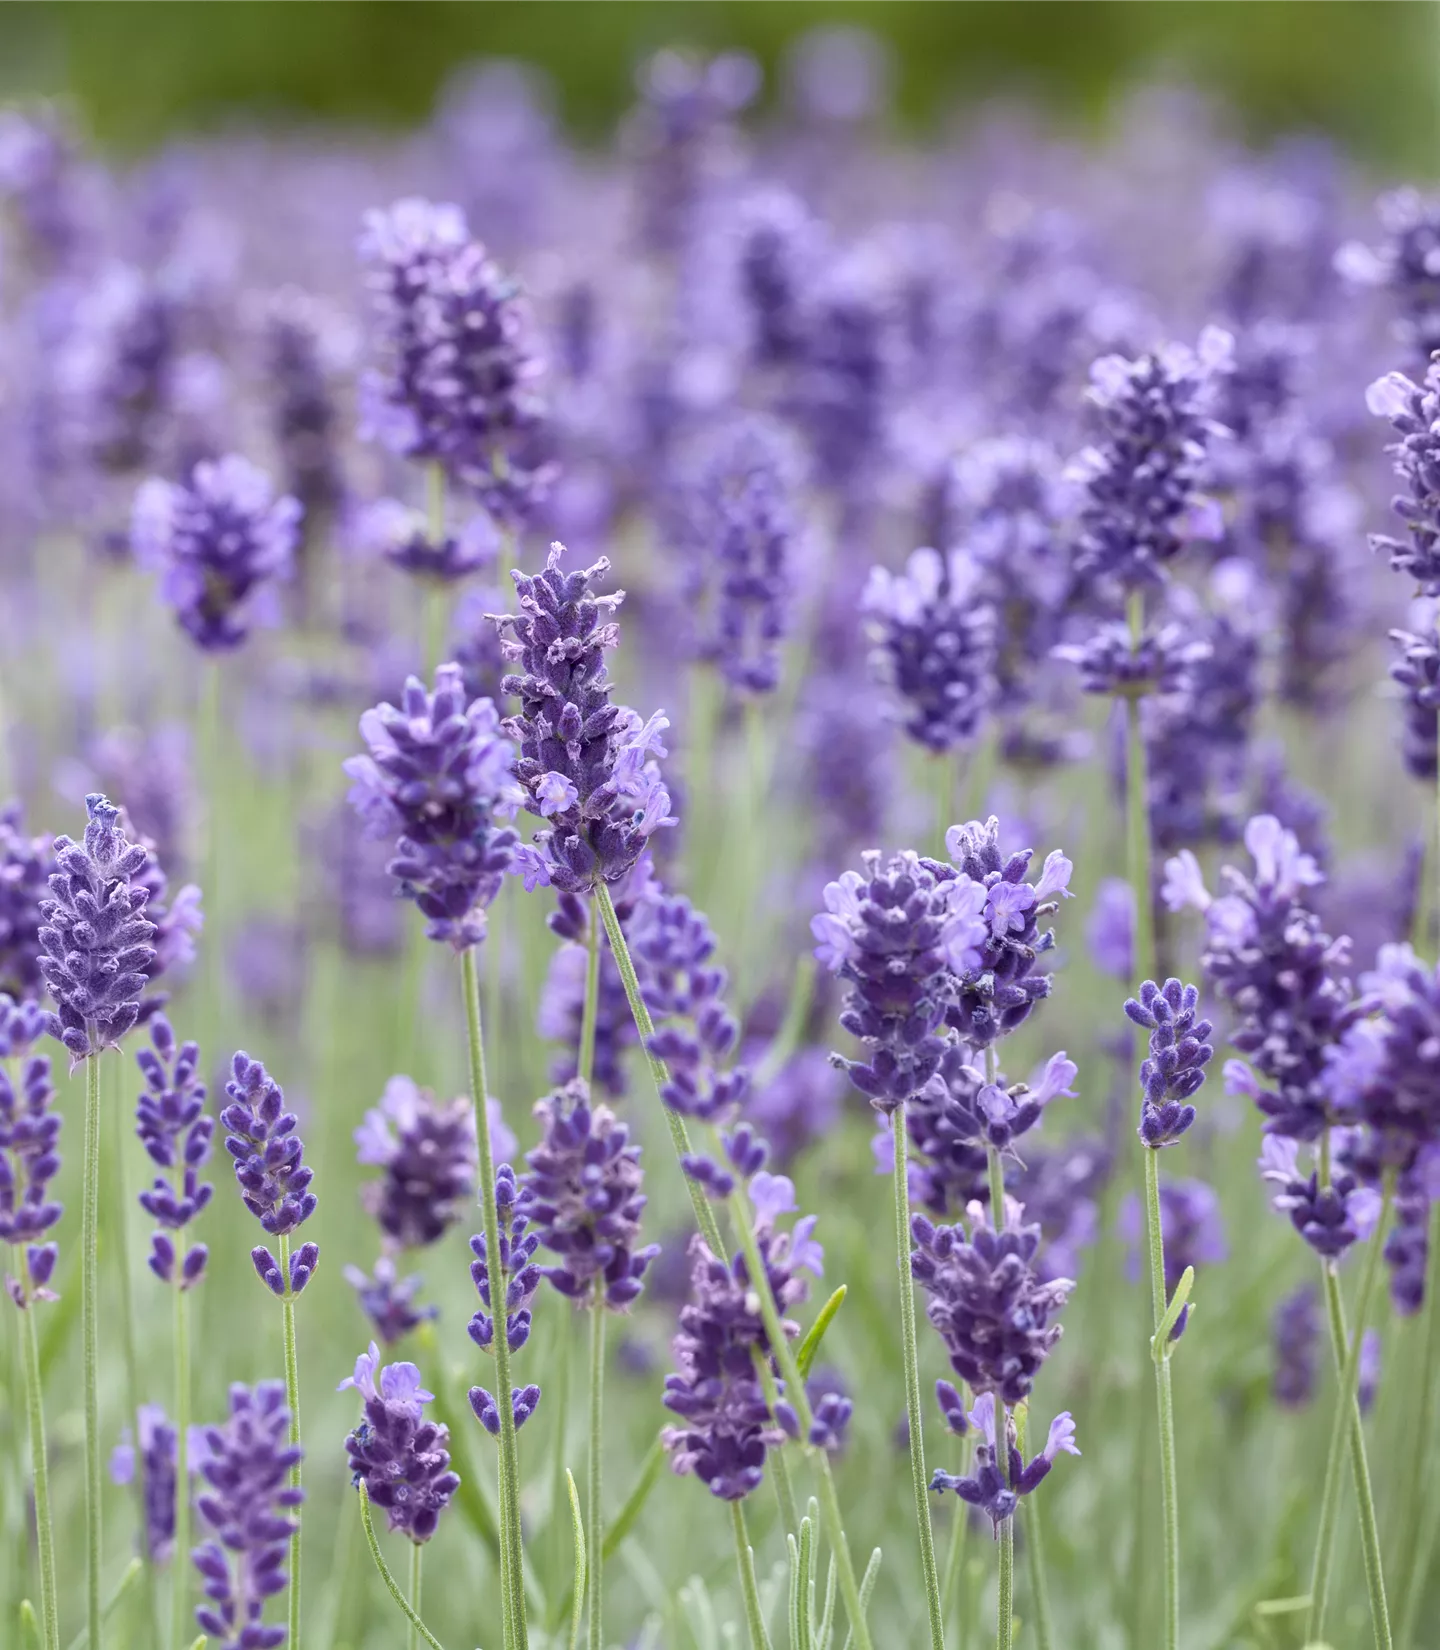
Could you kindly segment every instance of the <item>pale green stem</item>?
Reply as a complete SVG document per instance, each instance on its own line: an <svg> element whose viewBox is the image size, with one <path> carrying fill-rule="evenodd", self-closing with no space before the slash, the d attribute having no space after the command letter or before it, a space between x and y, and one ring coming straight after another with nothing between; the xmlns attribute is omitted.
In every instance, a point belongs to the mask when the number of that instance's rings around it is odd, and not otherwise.
<svg viewBox="0 0 1440 1650"><path fill-rule="evenodd" d="M774 1451L770 1458L783 1525L787 1533L797 1532L800 1527L800 1517L789 1470L788 1451L783 1447ZM779 1389L769 1365L769 1361L757 1347L755 1354L755 1366L768 1407L773 1415L779 1400Z"/></svg>
<svg viewBox="0 0 1440 1650"><path fill-rule="evenodd" d="M495 1170L488 1118L486 1077L478 974L474 946L462 952L461 963L467 1022L470 1074L479 1149L480 1199L490 1277L491 1309L494 1322L492 1345L496 1364L497 1402L500 1423L499 1456L501 1515L502 1584L508 1603L510 1638L514 1650L528 1650L528 1627L523 1578L523 1544L519 1510L519 1475L505 1304L508 1279L502 1266L498 1209L495 1200Z"/></svg>
<svg viewBox="0 0 1440 1650"><path fill-rule="evenodd" d="M588 1461L586 1522L589 1530L592 1553L587 1575L588 1609L588 1644L591 1650L603 1650L603 1517L602 1513L603 1413L606 1318L603 1277L596 1278L591 1307L590 1360L590 1429Z"/></svg>
<svg viewBox="0 0 1440 1650"><path fill-rule="evenodd" d="M1164 1642L1167 1650L1177 1650L1179 1639L1179 1501L1170 1364L1166 1345L1157 1345L1152 1348L1156 1379L1162 1486L1166 1625ZM1144 1161L1147 1233L1154 1327L1158 1334L1163 1324L1168 1306L1164 1264L1163 1234L1156 1151L1144 1147Z"/></svg>
<svg viewBox="0 0 1440 1650"><path fill-rule="evenodd" d="M409 1625L409 1650L418 1650L421 1629L420 1614L422 1606L423 1558L424 1546L419 1542L411 1542L410 1584L410 1603L412 1614Z"/></svg>
<svg viewBox="0 0 1440 1650"><path fill-rule="evenodd" d="M1002 1521L999 1536L999 1581L997 1595L997 1650L1011 1650L1013 1636L1014 1546L1014 1515ZM987 1162L993 1228L998 1233L1003 1231L1007 1223L1002 1165L999 1150L987 1144ZM997 1392L995 1396L996 1465L1008 1482L1007 1411ZM993 1082L997 1069L997 1052L992 1044L987 1051L987 1069Z"/></svg>
<svg viewBox="0 0 1440 1650"><path fill-rule="evenodd" d="M944 1628L925 1465L917 1335L910 1243L910 1216L908 1192L907 1135L903 1105L890 1114L894 1152L893 1187L904 1375L905 1379L912 1486L919 1537L932 1650L944 1650Z"/></svg>
<svg viewBox="0 0 1440 1650"><path fill-rule="evenodd" d="M766 1628L755 1574L753 1552L749 1543L742 1503L733 1499L730 1503L731 1519L750 1642L752 1650L772 1650L771 1642Z"/></svg>
<svg viewBox="0 0 1440 1650"><path fill-rule="evenodd" d="M45 1427L37 1330L34 1320L35 1301L31 1298L19 1311L25 1375L27 1414L33 1478L37 1543L41 1577L41 1622L44 1650L59 1650L60 1642L53 1522L50 1501ZM17 1250L13 1273L17 1278L24 1277L23 1262Z"/></svg>
<svg viewBox="0 0 1440 1650"><path fill-rule="evenodd" d="M368 1495L362 1481L358 1489L363 1527L372 1558L381 1577L396 1604L430 1650L444 1650L438 1640L427 1629L417 1612L406 1599L385 1562L375 1534ZM298 1643L293 1646L293 1650L300 1650Z"/></svg>
<svg viewBox="0 0 1440 1650"><path fill-rule="evenodd" d="M608 889L601 883L594 892L632 1013L678 1159L691 1155L691 1145L684 1119L663 1101L663 1090L669 1080L666 1065L648 1050L654 1029ZM847 1608L855 1650L873 1650L828 1458L824 1451L816 1451L822 1517L839 1572L842 1596ZM813 1418L805 1388L770 1288L756 1289L770 1344L806 1436ZM685 1181L699 1229L715 1256L726 1254L718 1223L707 1199L687 1174ZM737 1192L737 1221L751 1279L767 1279L767 1273L758 1251L750 1214Z"/></svg>
<svg viewBox="0 0 1440 1650"><path fill-rule="evenodd" d="M1381 1217L1370 1240L1356 1300L1354 1333L1346 1344L1342 1327L1340 1345L1344 1350L1323 1486L1310 1592L1311 1600L1306 1632L1306 1643L1322 1641L1342 1469L1341 1462L1347 1434L1358 1428L1357 1394L1361 1345L1370 1300L1379 1271L1383 1234L1390 1203L1391 1188L1388 1179L1383 1191ZM1382 1582L1377 1600L1372 1589L1372 1622L1377 1646L1390 1646L1390 1632ZM1325 1265L1327 1305L1333 1288L1338 1296L1338 1281L1329 1265ZM1332 1333L1338 1327L1331 1307ZM1367 1469L1362 1494L1369 1490ZM1366 1522L1362 1505L1362 1535Z"/></svg>
<svg viewBox="0 0 1440 1650"><path fill-rule="evenodd" d="M102 1487L99 1424L98 1372L98 1240L100 1124L100 1090L99 1055L93 1053L84 1061L86 1090L82 1177L82 1319L85 1443L86 1573L86 1619L90 1646L103 1650L101 1597L102 1529Z"/></svg>
<svg viewBox="0 0 1440 1650"><path fill-rule="evenodd" d="M284 1284L282 1311L287 1406L290 1413L290 1442L297 1450L301 1443L297 1344L295 1324L295 1297L291 1290L289 1235L281 1234L278 1241L280 1269ZM300 1646L301 1586L301 1519L297 1516L290 1540L287 1645ZM301 1465L298 1460L290 1471L290 1488L298 1491L301 1486Z"/></svg>
<svg viewBox="0 0 1440 1650"><path fill-rule="evenodd" d="M1406 1502L1406 1515L1402 1527L1411 1533L1410 1559L1401 1622L1400 1643L1411 1645L1415 1620L1429 1575L1432 1545L1437 1525L1435 1513L1440 1513L1440 1499L1428 1497L1425 1492L1433 1432L1434 1406L1433 1389L1440 1372L1440 1201L1431 1210L1424 1317L1422 1375L1418 1397L1420 1411Z"/></svg>
<svg viewBox="0 0 1440 1650"><path fill-rule="evenodd" d="M1042 1524L1040 1512L1041 1502L1037 1496L1032 1495L1024 1501L1026 1537L1025 1545L1036 1640L1040 1650L1051 1650L1052 1640L1048 1594L1046 1583ZM1018 1446L1023 1457L1026 1453L1026 1414L1023 1408L1017 1415Z"/></svg>
<svg viewBox="0 0 1440 1650"><path fill-rule="evenodd" d="M182 1254L177 1252L175 1274L174 1309L175 1407L177 1441L174 1563L172 1581L172 1644L175 1650L185 1650L190 1622L188 1587L191 1572L189 1560L190 1496L188 1453L188 1433L191 1395L188 1294L182 1283Z"/></svg>
<svg viewBox="0 0 1440 1650"><path fill-rule="evenodd" d="M587 1085L592 1082L598 1019L598 1003L601 956L600 926L592 897L587 934L587 953L586 976L581 1029L577 1060L577 1074Z"/></svg>

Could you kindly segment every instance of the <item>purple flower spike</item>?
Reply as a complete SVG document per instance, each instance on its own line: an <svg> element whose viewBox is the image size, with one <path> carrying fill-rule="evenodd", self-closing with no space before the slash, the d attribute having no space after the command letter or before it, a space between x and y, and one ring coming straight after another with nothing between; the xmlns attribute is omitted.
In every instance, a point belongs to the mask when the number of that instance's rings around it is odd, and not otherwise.
<svg viewBox="0 0 1440 1650"><path fill-rule="evenodd" d="M1326 1260L1336 1260L1353 1243L1370 1237L1380 1213L1380 1196L1371 1188L1360 1184L1354 1175L1344 1170L1334 1175L1329 1187L1320 1188L1317 1171L1304 1176L1298 1166L1298 1145L1293 1139L1269 1134L1263 1141L1260 1162L1261 1175L1274 1189L1271 1194L1274 1207L1286 1215L1307 1244Z"/></svg>
<svg viewBox="0 0 1440 1650"><path fill-rule="evenodd" d="M344 1441L354 1485L363 1484L372 1503L386 1510L389 1530L401 1532L418 1545L430 1540L461 1479L450 1468L448 1427L424 1420L424 1405L434 1397L420 1387L419 1370L411 1363L398 1363L381 1368L379 1348L372 1342L368 1352L357 1358L354 1375L341 1383L341 1390L356 1388L364 1400L364 1420Z"/></svg>
<svg viewBox="0 0 1440 1650"><path fill-rule="evenodd" d="M63 1118L52 1107L55 1098L49 1058L28 1053L29 1044L41 1029L34 1024L38 1015L48 1030L49 1017L29 1004L15 1005L8 997L0 996L0 1050L4 1050L0 1071L0 1242L25 1248L28 1286L15 1279L6 1279L11 1297L23 1309L31 1299L55 1299L47 1288L58 1252L53 1244L40 1241L61 1217L63 1207L49 1196L50 1183L60 1169L59 1138ZM14 1058L19 1067L13 1078L8 1061Z"/></svg>
<svg viewBox="0 0 1440 1650"><path fill-rule="evenodd" d="M639 1147L629 1144L628 1130L606 1107L590 1108L588 1086L578 1079L536 1105L536 1114L545 1129L541 1144L527 1155L529 1214L541 1244L559 1257L559 1264L542 1268L544 1277L562 1294L583 1302L599 1288L604 1305L616 1311L628 1308L640 1295L644 1272L659 1250L657 1245L639 1246L640 1218L645 1205Z"/></svg>
<svg viewBox="0 0 1440 1650"><path fill-rule="evenodd" d="M198 1469L205 1485L196 1501L197 1509L214 1536L191 1553L208 1602L196 1610L197 1625L224 1650L279 1650L287 1638L285 1626L262 1624L266 1602L284 1592L289 1581L283 1567L305 1492L288 1486L289 1473L302 1457L299 1446L288 1443L290 1424L283 1383L269 1382L250 1389L238 1384L230 1388L230 1415L225 1425L204 1429L204 1456Z"/></svg>
<svg viewBox="0 0 1440 1650"><path fill-rule="evenodd" d="M45 925L38 934L43 953L39 967L58 1008L59 1036L76 1063L117 1044L139 1017L139 1000L157 956L152 942L156 929L145 912L151 895L142 880L150 856L144 846L129 842L119 828L120 811L102 795L92 794L85 799L89 819L81 845L64 836L55 839L56 871L48 878L52 896L41 905Z"/></svg>
<svg viewBox="0 0 1440 1650"><path fill-rule="evenodd" d="M210 653L238 648L247 638L251 622L276 583L290 577L302 510L296 498L275 498L268 477L243 457L233 455L198 463L186 485L153 478L141 487L135 499L131 538L137 565L161 575L161 595L175 610L181 626L200 648Z"/></svg>
<svg viewBox="0 0 1440 1650"><path fill-rule="evenodd" d="M138 1482L143 1510L142 1540L144 1556L157 1567L167 1564L173 1555L176 1520L177 1486L177 1431L158 1405L142 1405L137 1413L136 1442L132 1442L128 1427L122 1432L120 1444L112 1454L110 1468L112 1480L120 1486Z"/></svg>
<svg viewBox="0 0 1440 1650"><path fill-rule="evenodd" d="M1318 1293L1313 1285L1305 1284L1281 1301L1272 1320L1274 1367L1272 1377L1272 1393L1277 1403L1286 1408L1301 1408L1313 1399L1318 1373L1319 1345L1321 1330Z"/></svg>
<svg viewBox="0 0 1440 1650"><path fill-rule="evenodd" d="M442 585L454 584L492 568L499 551L501 538L491 518L481 513L456 531L444 534L438 541L431 538L426 517L393 499L382 499L367 507L354 527L357 544L380 555L401 570Z"/></svg>
<svg viewBox="0 0 1440 1650"><path fill-rule="evenodd" d="M403 1074L389 1079L379 1107L369 1111L355 1135L361 1163L382 1166L385 1176L362 1187L362 1202L388 1239L401 1247L422 1247L438 1241L463 1212L475 1189L478 1159L474 1110L470 1097L459 1097L441 1106L430 1091L420 1089ZM503 1158L513 1151L514 1141L498 1117L499 1105L491 1100L491 1128L497 1154Z"/></svg>
<svg viewBox="0 0 1440 1650"><path fill-rule="evenodd" d="M45 838L24 836L20 804L12 802L0 807L0 992L18 1001L39 997L42 987L42 948L39 936L52 861L51 843Z"/></svg>
<svg viewBox="0 0 1440 1650"><path fill-rule="evenodd" d="M1019 1497L1032 1493L1048 1474L1058 1453L1078 1454L1073 1419L1067 1411L1057 1416L1050 1426L1045 1447L1026 1465L1019 1451L1013 1417L1008 1417L1003 1448L998 1440L995 1396L987 1392L979 1397L968 1418L977 1435L973 1474L962 1478L937 1470L931 1480L931 1491L950 1490L989 1516L997 1537L1001 1523L1014 1514Z"/></svg>
<svg viewBox="0 0 1440 1650"><path fill-rule="evenodd" d="M425 1322L437 1317L440 1309L434 1305L415 1307L414 1299L423 1281L417 1274L399 1280L394 1262L388 1255L381 1255L375 1264L373 1277L368 1277L356 1267L347 1266L342 1275L356 1292L361 1309L384 1345L392 1345Z"/></svg>
<svg viewBox="0 0 1440 1650"><path fill-rule="evenodd" d="M462 951L482 942L486 931L486 914L514 857L516 833L497 825L496 815L513 809L521 797L512 780L512 747L500 734L499 715L490 699L466 702L460 667L451 663L437 668L433 694L415 677L408 678L401 707L383 703L365 713L359 724L370 753L348 759L343 766L354 783L348 796L373 836L396 838L396 852L388 867L401 895L413 900L428 920L427 935Z"/></svg>
<svg viewBox="0 0 1440 1650"><path fill-rule="evenodd" d="M808 1443L832 1453L840 1451L844 1447L845 1437L853 1410L853 1400L838 1393L830 1392L822 1395L814 1407L812 1424L808 1434Z"/></svg>
<svg viewBox="0 0 1440 1650"><path fill-rule="evenodd" d="M318 1200L309 1189L314 1173L302 1162L303 1146L295 1132L299 1118L284 1109L284 1094L259 1062L240 1050L232 1059L232 1077L225 1087L231 1103L219 1114L222 1127L228 1132L225 1144L235 1163L235 1175L246 1207L270 1236L288 1235L312 1215Z"/></svg>
<svg viewBox="0 0 1440 1650"><path fill-rule="evenodd" d="M942 1379L936 1381L935 1388L937 1403L949 1430L957 1436L964 1436L969 1429L969 1423L962 1396L953 1384Z"/></svg>
<svg viewBox="0 0 1440 1650"><path fill-rule="evenodd" d="M1401 647L1401 657L1389 666L1389 674L1402 690L1403 730L1402 754L1407 771L1415 779L1434 782L1440 762L1440 754L1437 750L1437 713L1440 709L1440 649L1433 635L1418 636L1404 630L1392 630L1389 637Z"/></svg>
<svg viewBox="0 0 1440 1650"><path fill-rule="evenodd" d="M499 1436L501 1424L498 1405L492 1393L479 1386L470 1389L468 1396L471 1407L477 1418L492 1436ZM537 1385L532 1384L522 1388L512 1388L512 1411L517 1432L537 1409L542 1391Z"/></svg>
<svg viewBox="0 0 1440 1650"><path fill-rule="evenodd" d="M1175 1144L1194 1123L1195 1107L1187 1102L1205 1082L1205 1067L1213 1056L1213 1047L1206 1041L1212 1030L1211 1023L1198 1016L1199 989L1172 978L1161 988L1152 981L1142 982L1139 1000L1127 999L1124 1012L1133 1023L1150 1030L1150 1056L1141 1063L1142 1115L1138 1130L1143 1145L1155 1149Z"/></svg>
<svg viewBox="0 0 1440 1650"><path fill-rule="evenodd" d="M532 1317L530 1304L543 1276L543 1268L532 1259L540 1242L539 1234L527 1232L534 1198L525 1183L518 1182L509 1164L502 1164L496 1173L495 1195L499 1225L500 1273L506 1284L504 1308L508 1350L516 1353L529 1338ZM491 1263L484 1234L471 1237L470 1246L474 1257L469 1271L484 1308L476 1312L467 1326L471 1339L483 1349L491 1348L495 1329Z"/></svg>
<svg viewBox="0 0 1440 1650"><path fill-rule="evenodd" d="M180 1233L207 1207L213 1194L213 1184L199 1181L199 1171L210 1158L214 1120L205 1113L206 1086L198 1079L199 1050L193 1041L178 1046L165 1016L157 1014L150 1025L152 1047L137 1051L136 1061L147 1086L137 1102L137 1133L154 1163L171 1172L172 1180L158 1175L151 1189L138 1197L142 1208L168 1232ZM173 1283L178 1259L181 1288L191 1288L203 1275L208 1251L202 1243L191 1246L181 1261L174 1241L162 1232L154 1235L149 1266L162 1282Z"/></svg>
<svg viewBox="0 0 1440 1650"><path fill-rule="evenodd" d="M544 573L532 577L514 572L520 613L494 616L502 632L504 656L520 668L502 680L502 692L520 697L521 711L503 724L520 749L515 774L527 795L526 810L548 823L516 858L529 886L545 882L564 892L587 893L599 882L616 883L633 868L654 831L675 823L656 758L667 754L661 737L669 721L659 712L644 723L635 711L613 705L604 653L618 644L618 627L612 616L624 592L599 597L591 587L610 569L604 558L582 571L562 572L563 546L553 543Z"/></svg>

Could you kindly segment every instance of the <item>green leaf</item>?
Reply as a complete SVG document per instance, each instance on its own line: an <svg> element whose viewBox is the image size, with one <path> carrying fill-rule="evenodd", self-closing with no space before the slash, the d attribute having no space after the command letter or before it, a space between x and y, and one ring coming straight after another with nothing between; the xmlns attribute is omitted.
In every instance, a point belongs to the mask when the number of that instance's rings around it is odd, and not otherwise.
<svg viewBox="0 0 1440 1650"><path fill-rule="evenodd" d="M33 1644L35 1650L41 1650L42 1641L39 1623L33 1606L27 1598L20 1603L19 1614L24 1646Z"/></svg>
<svg viewBox="0 0 1440 1650"><path fill-rule="evenodd" d="M813 1565L814 1559L813 1526L808 1516L801 1520L799 1549L798 1580L798 1630L796 1636L797 1650L812 1650L813 1638Z"/></svg>
<svg viewBox="0 0 1440 1650"><path fill-rule="evenodd" d="M828 1566L825 1600L820 1622L815 1636L816 1642L816 1650L830 1650L834 1623L834 1614L837 1592L837 1571L833 1555Z"/></svg>
<svg viewBox="0 0 1440 1650"><path fill-rule="evenodd" d="M189 1650L205 1650L209 1642L207 1635L202 1635L196 1639Z"/></svg>
<svg viewBox="0 0 1440 1650"><path fill-rule="evenodd" d="M873 1551L859 1586L859 1597L862 1616L868 1617L869 1602L877 1582L881 1565L882 1551L878 1546ZM844 1650L852 1650L853 1640L853 1623L851 1629L847 1634Z"/></svg>
<svg viewBox="0 0 1440 1650"><path fill-rule="evenodd" d="M800 1565L800 1554L795 1536L787 1532L786 1539L789 1568L788 1616L790 1650L808 1650L808 1646L804 1646L800 1637L799 1605Z"/></svg>
<svg viewBox="0 0 1440 1650"><path fill-rule="evenodd" d="M808 1376L825 1334L844 1301L847 1293L847 1286L842 1284L829 1298L801 1343L796 1354L798 1368L802 1377Z"/></svg>
<svg viewBox="0 0 1440 1650"><path fill-rule="evenodd" d="M637 1521L651 1492L661 1476L666 1457L663 1445L657 1437L641 1464L635 1483L618 1513L605 1529L601 1547L602 1559L607 1561L612 1558Z"/></svg>
<svg viewBox="0 0 1440 1650"><path fill-rule="evenodd" d="M1187 1267L1181 1277L1160 1325L1152 1339L1152 1355L1157 1361L1170 1355L1169 1338L1189 1298L1194 1280L1194 1267Z"/></svg>
<svg viewBox="0 0 1440 1650"><path fill-rule="evenodd" d="M137 1557L132 1559L123 1573L108 1601L102 1607L102 1625L108 1622L143 1573L145 1564ZM89 1641L88 1627L83 1627L71 1643L70 1650L84 1650Z"/></svg>
<svg viewBox="0 0 1440 1650"><path fill-rule="evenodd" d="M680 1590L678 1598L682 1614L697 1650L720 1650L719 1633L713 1606L703 1580L695 1575Z"/></svg>
<svg viewBox="0 0 1440 1650"><path fill-rule="evenodd" d="M570 1506L574 1547L574 1576L572 1584L572 1599L569 1650L578 1650L586 1592L587 1570L586 1541L578 1494L573 1476L567 1468L565 1476Z"/></svg>

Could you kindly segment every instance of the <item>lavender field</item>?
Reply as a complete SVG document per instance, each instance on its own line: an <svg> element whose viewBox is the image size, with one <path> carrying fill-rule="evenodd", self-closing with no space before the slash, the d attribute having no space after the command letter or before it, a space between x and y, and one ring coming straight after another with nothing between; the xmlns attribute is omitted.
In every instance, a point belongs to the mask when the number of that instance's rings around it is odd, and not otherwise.
<svg viewBox="0 0 1440 1650"><path fill-rule="evenodd" d="M0 1271L0 1645L6 1650L979 1650L1433 1650L1440 1642L1440 805L1440 202L1307 134L1247 144L1223 107L1175 83L1132 90L1082 139L1016 103L971 109L922 142L895 137L868 37L838 28L811 34L767 105L751 58L660 50L637 69L633 107L603 147L573 145L538 77L500 61L457 72L416 132L250 124L124 163L95 150L66 106L0 106Z"/></svg>

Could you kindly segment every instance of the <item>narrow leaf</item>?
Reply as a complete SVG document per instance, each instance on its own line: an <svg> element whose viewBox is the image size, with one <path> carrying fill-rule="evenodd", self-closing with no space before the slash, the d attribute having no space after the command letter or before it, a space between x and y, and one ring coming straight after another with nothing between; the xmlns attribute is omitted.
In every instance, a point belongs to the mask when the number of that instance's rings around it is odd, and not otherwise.
<svg viewBox="0 0 1440 1650"><path fill-rule="evenodd" d="M587 1557L586 1542L577 1489L571 1472L566 1468L565 1476L570 1504L574 1550L574 1576L572 1587L571 1625L569 1645L571 1650L576 1650L579 1644L587 1580Z"/></svg>
<svg viewBox="0 0 1440 1650"><path fill-rule="evenodd" d="M828 1566L825 1599L823 1610L816 1636L816 1650L830 1650L834 1623L834 1614L837 1592L837 1572L833 1555Z"/></svg>
<svg viewBox="0 0 1440 1650"><path fill-rule="evenodd" d="M33 1606L28 1599L23 1599L19 1608L20 1623L22 1631L22 1645L27 1647L33 1644L35 1650L41 1650L42 1640L37 1616Z"/></svg>
<svg viewBox="0 0 1440 1650"><path fill-rule="evenodd" d="M813 1564L814 1558L813 1525L807 1516L801 1521L799 1550L798 1627L796 1638L797 1650L813 1650Z"/></svg>
<svg viewBox="0 0 1440 1650"><path fill-rule="evenodd" d="M882 1555L881 1549L877 1546L873 1551L859 1586L859 1597L862 1616L868 1615L869 1602L878 1579ZM853 1638L853 1623L845 1641L845 1650L852 1650Z"/></svg>
<svg viewBox="0 0 1440 1650"><path fill-rule="evenodd" d="M137 1557L132 1559L121 1576L113 1592L102 1608L102 1624L107 1623L144 1572L144 1562ZM71 1643L70 1650L84 1650L89 1641L88 1627L83 1627Z"/></svg>
<svg viewBox="0 0 1440 1650"><path fill-rule="evenodd" d="M1181 1277L1160 1325L1156 1331L1152 1343L1152 1354L1157 1359L1169 1355L1169 1338L1189 1298L1194 1280L1194 1267L1187 1267Z"/></svg>
<svg viewBox="0 0 1440 1650"><path fill-rule="evenodd" d="M602 1558L607 1561L612 1558L637 1521L654 1486L660 1479L665 1460L665 1451L658 1437L644 1458L634 1485L619 1511L606 1528L601 1546Z"/></svg>
<svg viewBox="0 0 1440 1650"><path fill-rule="evenodd" d="M847 1295L847 1286L842 1284L831 1296L822 1308L814 1323L800 1344L796 1355L798 1368L802 1377L808 1376L819 1350L822 1339Z"/></svg>
<svg viewBox="0 0 1440 1650"><path fill-rule="evenodd" d="M800 1557L799 1548L794 1535L787 1532L786 1539L789 1564L789 1638L790 1650L809 1650L800 1637L799 1595L800 1579Z"/></svg>

